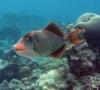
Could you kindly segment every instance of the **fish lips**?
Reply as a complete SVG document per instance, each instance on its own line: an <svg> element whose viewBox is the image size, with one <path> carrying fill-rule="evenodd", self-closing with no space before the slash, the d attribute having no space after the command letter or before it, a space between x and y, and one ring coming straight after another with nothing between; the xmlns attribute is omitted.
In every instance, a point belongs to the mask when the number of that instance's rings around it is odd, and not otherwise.
<svg viewBox="0 0 100 90"><path fill-rule="evenodd" d="M24 40L22 39L17 42L19 43L16 43L13 47L13 49L17 52L22 52L26 50Z"/></svg>

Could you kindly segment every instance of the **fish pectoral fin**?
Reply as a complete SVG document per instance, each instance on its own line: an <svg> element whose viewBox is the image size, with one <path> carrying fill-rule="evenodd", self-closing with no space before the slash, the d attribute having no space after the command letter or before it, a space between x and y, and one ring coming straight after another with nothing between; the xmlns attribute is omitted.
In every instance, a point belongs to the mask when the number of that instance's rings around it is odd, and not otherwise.
<svg viewBox="0 0 100 90"><path fill-rule="evenodd" d="M58 49L52 53L51 52L51 56L55 58L59 58L62 57L66 49L66 45L64 45Z"/></svg>
<svg viewBox="0 0 100 90"><path fill-rule="evenodd" d="M64 35L59 26L54 23L50 23L47 25L48 26L43 29L46 30L47 30L51 32L56 34L56 35L60 37L64 37Z"/></svg>

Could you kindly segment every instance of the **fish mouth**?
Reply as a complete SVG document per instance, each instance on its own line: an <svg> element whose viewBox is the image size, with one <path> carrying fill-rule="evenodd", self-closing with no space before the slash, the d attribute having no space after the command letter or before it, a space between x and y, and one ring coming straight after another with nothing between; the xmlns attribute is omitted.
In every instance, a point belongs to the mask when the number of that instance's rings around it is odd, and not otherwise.
<svg viewBox="0 0 100 90"><path fill-rule="evenodd" d="M15 51L20 52L26 51L24 50L26 49L21 49L15 48Z"/></svg>
<svg viewBox="0 0 100 90"><path fill-rule="evenodd" d="M16 45L14 45L13 48L16 52L22 52L27 50L24 48L19 47Z"/></svg>
<svg viewBox="0 0 100 90"><path fill-rule="evenodd" d="M28 52L28 50L24 49L15 49L15 52L19 55L25 56Z"/></svg>

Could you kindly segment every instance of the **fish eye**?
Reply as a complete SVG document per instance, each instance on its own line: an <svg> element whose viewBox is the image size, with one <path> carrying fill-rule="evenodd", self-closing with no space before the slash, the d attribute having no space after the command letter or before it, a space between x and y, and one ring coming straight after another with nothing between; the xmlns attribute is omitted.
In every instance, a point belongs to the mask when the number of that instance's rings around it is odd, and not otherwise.
<svg viewBox="0 0 100 90"><path fill-rule="evenodd" d="M27 41L32 41L32 36L26 35L25 35L24 39Z"/></svg>

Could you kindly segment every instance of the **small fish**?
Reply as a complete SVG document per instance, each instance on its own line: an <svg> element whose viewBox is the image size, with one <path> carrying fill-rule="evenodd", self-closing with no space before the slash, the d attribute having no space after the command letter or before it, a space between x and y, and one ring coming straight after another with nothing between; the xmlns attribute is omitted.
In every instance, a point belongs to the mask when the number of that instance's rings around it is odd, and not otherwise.
<svg viewBox="0 0 100 90"><path fill-rule="evenodd" d="M74 29L68 34L68 38L71 43L75 45L77 45L86 41L84 38L83 34L85 30L83 29L76 29L72 28Z"/></svg>
<svg viewBox="0 0 100 90"><path fill-rule="evenodd" d="M46 26L48 27L46 27L42 30L36 31L38 30L30 32L25 35L15 44L14 49L15 47L15 52L20 55L24 57L30 58L31 59L38 56L51 56L57 58L61 57L64 53L66 49L66 39L64 38L65 36L63 32L61 32L61 30L56 24L52 23L51 23Z"/></svg>

